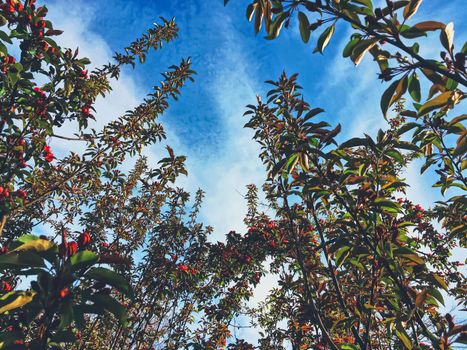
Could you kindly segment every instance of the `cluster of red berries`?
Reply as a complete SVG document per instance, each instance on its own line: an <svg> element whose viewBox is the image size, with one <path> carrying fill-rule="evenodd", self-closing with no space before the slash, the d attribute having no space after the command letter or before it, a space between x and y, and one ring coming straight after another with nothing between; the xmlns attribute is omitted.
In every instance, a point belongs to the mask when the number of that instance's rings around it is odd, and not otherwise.
<svg viewBox="0 0 467 350"><path fill-rule="evenodd" d="M7 73L8 70L12 71L10 72L15 72L15 67L13 66L16 62L16 61L15 57L11 56L5 56L7 57L3 57L2 61L0 64L0 69L3 73Z"/></svg>
<svg viewBox="0 0 467 350"><path fill-rule="evenodd" d="M51 152L51 148L49 146L45 145L43 147L43 155L45 160L50 163L51 162L52 162L54 158L54 154Z"/></svg>
<svg viewBox="0 0 467 350"><path fill-rule="evenodd" d="M13 0L7 0L5 4L1 4L3 5L2 7L4 14L9 14L11 15L15 13L16 12L20 13L23 12L24 8L23 4L21 2L15 3L15 1ZM34 1L36 0L32 1L30 2L32 3L36 2Z"/></svg>
<svg viewBox="0 0 467 350"><path fill-rule="evenodd" d="M48 102L46 96L46 92L41 89L42 88L36 87L33 89L38 97L36 102L35 111L39 117L40 116L43 119L45 119L47 114Z"/></svg>
<svg viewBox="0 0 467 350"><path fill-rule="evenodd" d="M185 264L179 264L178 263L177 268L180 272L187 273L189 273L193 275L197 274L199 271L195 268L191 267L191 268Z"/></svg>
<svg viewBox="0 0 467 350"><path fill-rule="evenodd" d="M62 254L63 255L67 255L65 256L70 257L74 255L80 249L84 249L91 241L91 237L88 231L83 231L78 238L77 242L73 241L67 242L66 241L60 245L60 250Z"/></svg>
<svg viewBox="0 0 467 350"><path fill-rule="evenodd" d="M1 186L0 187L0 199L4 198L8 198L10 195L9 189L5 187Z"/></svg>

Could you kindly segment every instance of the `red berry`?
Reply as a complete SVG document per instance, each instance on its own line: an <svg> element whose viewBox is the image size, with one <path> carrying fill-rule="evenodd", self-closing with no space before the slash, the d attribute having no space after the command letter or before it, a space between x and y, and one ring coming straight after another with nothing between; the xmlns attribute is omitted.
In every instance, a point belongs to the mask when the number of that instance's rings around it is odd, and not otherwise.
<svg viewBox="0 0 467 350"><path fill-rule="evenodd" d="M45 156L45 160L50 163L54 160L54 156L53 153L46 153Z"/></svg>
<svg viewBox="0 0 467 350"><path fill-rule="evenodd" d="M90 107L88 106L83 106L81 110L83 114L88 115L90 114Z"/></svg>
<svg viewBox="0 0 467 350"><path fill-rule="evenodd" d="M186 272L190 269L189 268L187 265L183 264L179 264L177 267L179 271Z"/></svg>
<svg viewBox="0 0 467 350"><path fill-rule="evenodd" d="M34 90L35 92L39 93L43 96L47 95L46 94L41 88L37 87L35 87Z"/></svg>
<svg viewBox="0 0 467 350"><path fill-rule="evenodd" d="M27 196L27 195L26 191L25 191L21 189L17 191L18 195L23 198L26 198Z"/></svg>
<svg viewBox="0 0 467 350"><path fill-rule="evenodd" d="M78 243L80 247L86 246L86 245L90 243L91 239L89 232L85 231L79 236L78 241Z"/></svg>
<svg viewBox="0 0 467 350"><path fill-rule="evenodd" d="M64 289L60 290L59 294L60 298L65 298L69 293L69 288L62 288Z"/></svg>
<svg viewBox="0 0 467 350"><path fill-rule="evenodd" d="M69 257L73 255L77 252L78 248L78 244L76 242L72 241L73 242L69 242L66 247L67 251L66 249L67 256L69 256Z"/></svg>

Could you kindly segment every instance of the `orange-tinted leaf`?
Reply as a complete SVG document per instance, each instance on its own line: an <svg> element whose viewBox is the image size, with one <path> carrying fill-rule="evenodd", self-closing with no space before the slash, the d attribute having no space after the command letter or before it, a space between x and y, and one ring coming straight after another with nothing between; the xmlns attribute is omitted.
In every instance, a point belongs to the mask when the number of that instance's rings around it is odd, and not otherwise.
<svg viewBox="0 0 467 350"><path fill-rule="evenodd" d="M446 26L445 24L440 22L434 21L426 21L418 23L417 23L414 27L420 30L425 31L432 31L440 29L444 29Z"/></svg>

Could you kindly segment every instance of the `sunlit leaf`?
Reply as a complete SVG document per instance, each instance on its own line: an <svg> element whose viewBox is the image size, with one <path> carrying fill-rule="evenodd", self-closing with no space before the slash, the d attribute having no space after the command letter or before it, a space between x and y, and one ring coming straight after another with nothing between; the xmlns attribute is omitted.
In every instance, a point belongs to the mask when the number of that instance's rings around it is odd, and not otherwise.
<svg viewBox="0 0 467 350"><path fill-rule="evenodd" d="M410 0L410 3L406 6L405 7L403 13L404 19L406 20L413 16L417 11L422 2L422 0Z"/></svg>
<svg viewBox="0 0 467 350"><path fill-rule="evenodd" d="M96 253L86 250L77 253L73 255L70 259L70 263L71 269L72 271L76 271L82 268L91 266L99 260L99 256Z"/></svg>
<svg viewBox="0 0 467 350"><path fill-rule="evenodd" d="M31 302L34 297L36 293L37 292L19 292L14 294L14 300L7 304L1 307L0 308L0 314L2 314L6 312L14 309L19 308Z"/></svg>
<svg viewBox="0 0 467 350"><path fill-rule="evenodd" d="M46 251L54 247L56 245L51 241L43 239L38 239L34 240L29 240L12 251L30 251L41 252Z"/></svg>
<svg viewBox="0 0 467 350"><path fill-rule="evenodd" d="M362 40L354 47L351 56L351 58L355 65L358 65L361 61L366 53L373 47L376 45L379 40L380 39L373 38L375 39Z"/></svg>
<svg viewBox="0 0 467 350"><path fill-rule="evenodd" d="M453 22L449 22L445 27L440 34L440 40L443 46L448 52L452 52L453 45L454 31L454 26Z"/></svg>
<svg viewBox="0 0 467 350"><path fill-rule="evenodd" d="M335 25L333 24L324 30L322 34L320 36L317 43L317 46L314 51L315 52L323 53L323 51L325 48L329 43L335 30Z"/></svg>
<svg viewBox="0 0 467 350"><path fill-rule="evenodd" d="M432 111L447 105L450 99L453 95L453 92L449 91L444 93L443 93L436 97L424 103L418 111L418 116L422 116Z"/></svg>

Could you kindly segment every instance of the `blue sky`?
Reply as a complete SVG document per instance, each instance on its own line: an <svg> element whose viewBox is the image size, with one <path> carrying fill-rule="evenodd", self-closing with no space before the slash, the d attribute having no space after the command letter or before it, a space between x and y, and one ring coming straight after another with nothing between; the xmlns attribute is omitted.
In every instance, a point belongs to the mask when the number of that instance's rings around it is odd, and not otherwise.
<svg viewBox="0 0 467 350"><path fill-rule="evenodd" d="M177 133L194 147L222 147L223 128L218 117L219 112L212 97L212 83L220 73L243 63L247 74L257 87L258 94L264 90L263 80L275 78L284 70L290 74L298 72L307 95L325 108L334 119L349 123L351 118L339 112L348 104L361 103L359 96L352 97L350 87L359 87L363 81L359 74L364 71L371 83L371 92L382 90L381 84L375 80L376 71L371 63L355 69L351 62L340 57L341 48L348 37L348 28L344 23L339 27L333 42L324 55L312 55L313 43L307 45L302 43L296 29L284 31L278 40L272 41L263 40L263 35L254 36L252 26L245 19L245 0L232 0L226 9L220 0L172 0L134 1L110 0L97 1L82 0L74 3L86 9L92 18L89 24L89 30L100 35L113 50L121 48L146 29L159 16L170 18L175 16L181 30L179 39L151 58L147 64L137 69L135 75L140 87L149 90L158 77L158 73L172 62L177 62L180 57L192 56L194 68L199 72L196 84L187 88L181 102L172 107L171 112L177 115L177 121L169 121ZM444 21L455 20L457 33L465 32L465 26L462 22L462 0L451 1L447 7L442 0L431 0L424 3L418 15L420 19L427 19L429 14L436 13L436 19ZM439 5L445 6L438 12ZM333 88L326 87L331 82ZM362 97L369 95L363 92Z"/></svg>

